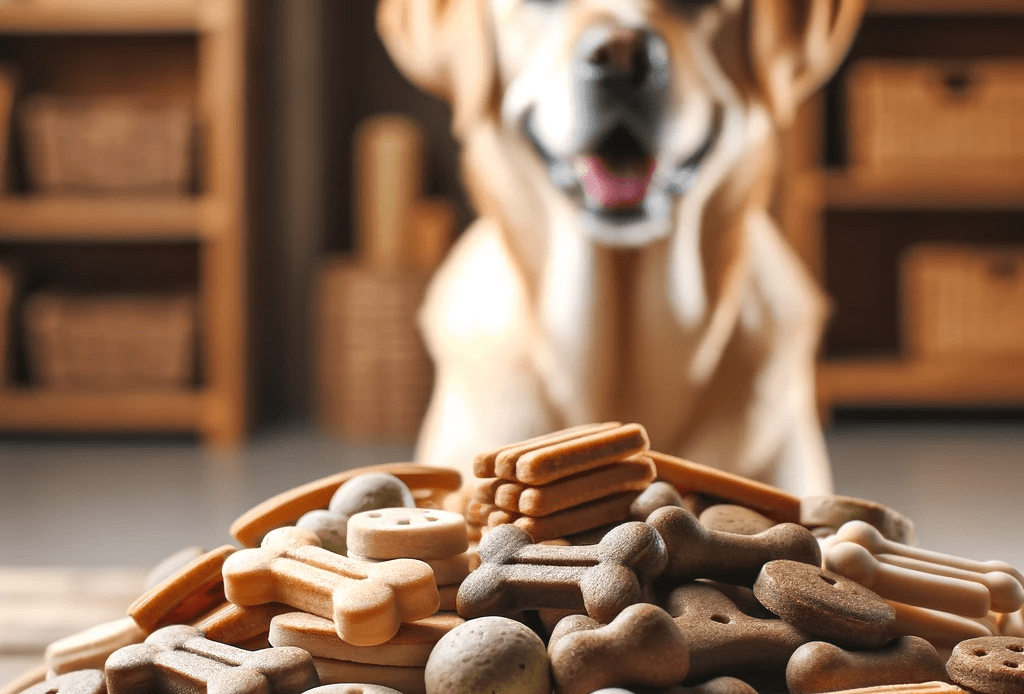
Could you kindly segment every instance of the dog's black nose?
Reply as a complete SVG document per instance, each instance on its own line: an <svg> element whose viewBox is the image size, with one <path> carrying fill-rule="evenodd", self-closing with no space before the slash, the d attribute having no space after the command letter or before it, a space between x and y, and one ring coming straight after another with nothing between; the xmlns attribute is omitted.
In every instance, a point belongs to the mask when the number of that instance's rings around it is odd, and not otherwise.
<svg viewBox="0 0 1024 694"><path fill-rule="evenodd" d="M653 87L657 88L667 82L668 63L666 46L660 38L646 30L598 25L585 30L580 36L576 48L576 66L583 80L598 88L606 94L629 100L638 93Z"/></svg>

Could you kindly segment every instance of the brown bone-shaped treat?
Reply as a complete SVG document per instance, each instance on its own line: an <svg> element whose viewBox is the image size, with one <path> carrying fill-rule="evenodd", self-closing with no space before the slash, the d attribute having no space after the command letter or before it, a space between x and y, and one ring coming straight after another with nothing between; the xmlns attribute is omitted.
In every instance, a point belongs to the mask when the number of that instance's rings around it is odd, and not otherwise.
<svg viewBox="0 0 1024 694"><path fill-rule="evenodd" d="M427 617L438 610L439 598L432 569L423 562L412 559L398 559L377 563L359 562L323 549L313 532L287 526L268 533L259 549L241 550L230 557L223 568L226 595L230 602L243 606L279 602L334 621L339 636L347 642L357 645L376 645L391 639L397 632L402 622L410 622Z"/></svg>
<svg viewBox="0 0 1024 694"><path fill-rule="evenodd" d="M662 507L650 515L647 522L664 538L668 551L668 563L664 572L664 578L677 581L706 578L739 585L752 586L762 566L771 560L788 559L818 566L821 562L821 552L817 539L804 527L786 522L754 535L742 535L709 530L703 526L693 514L680 507Z"/></svg>
<svg viewBox="0 0 1024 694"><path fill-rule="evenodd" d="M892 641L879 650L849 651L827 642L815 641L801 646L791 657L786 670L786 681L790 694L815 694L832 691L890 684L919 683L945 679L945 663L931 644L922 638L914 636L903 636Z"/></svg>
<svg viewBox="0 0 1024 694"><path fill-rule="evenodd" d="M510 615L525 609L556 608L585 611L594 619L607 623L626 607L643 599L646 586L660 574L666 563L665 544L651 526L640 522L628 522L614 528L597 545L579 546L557 546L534 544L528 533L513 525L498 526L485 535L479 546L481 566L467 577L460 587L457 603L458 611L466 619L487 615Z"/></svg>
<svg viewBox="0 0 1024 694"><path fill-rule="evenodd" d="M320 684L311 655L299 648L275 648L252 652L207 639L196 628L185 625L172 625L152 633L144 643L125 647L114 652L108 659L105 666L108 694L137 694L141 692L173 692L177 694L298 694Z"/></svg>
<svg viewBox="0 0 1024 694"><path fill-rule="evenodd" d="M597 621L582 615L567 616L559 625L569 621L569 626L555 629L549 644L549 655L556 691L560 694L586 694L605 687L636 685L654 687L664 687L681 682L687 675L690 660L687 639L671 617L659 606L643 603L628 606L609 624L603 626Z"/></svg>
<svg viewBox="0 0 1024 694"><path fill-rule="evenodd" d="M760 619L746 615L726 596L710 585L700 582L693 582L673 589L666 602L666 609L686 636L690 646L690 680L697 682L714 677L741 672L783 671L793 653L813 637L785 621L774 619Z"/></svg>

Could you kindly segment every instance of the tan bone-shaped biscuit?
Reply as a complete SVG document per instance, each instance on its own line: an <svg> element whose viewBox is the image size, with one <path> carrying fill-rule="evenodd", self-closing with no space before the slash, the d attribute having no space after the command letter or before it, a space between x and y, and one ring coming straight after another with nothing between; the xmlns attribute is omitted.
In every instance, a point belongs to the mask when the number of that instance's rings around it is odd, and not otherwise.
<svg viewBox="0 0 1024 694"><path fill-rule="evenodd" d="M52 642L47 646L44 656L48 676L52 677L79 670L101 669L107 657L119 648L142 642L148 634L130 616L117 620L101 624Z"/></svg>
<svg viewBox="0 0 1024 694"><path fill-rule="evenodd" d="M36 684L26 689L21 690L20 694L103 694L107 692L106 680L103 671L98 669L84 669L71 671Z"/></svg>
<svg viewBox="0 0 1024 694"><path fill-rule="evenodd" d="M105 670L109 694L133 694L156 691L207 694L299 694L320 684L309 653L296 648L268 649L252 652L207 639L194 626L172 625L153 632L144 643L119 649L106 661Z"/></svg>
<svg viewBox="0 0 1024 694"><path fill-rule="evenodd" d="M503 482L495 487L493 497L495 505L504 510L532 517L545 516L620 492L633 491L641 492L654 480L655 474L653 463L643 454L634 457L560 479L541 486L531 486L516 482Z"/></svg>
<svg viewBox="0 0 1024 694"><path fill-rule="evenodd" d="M586 694L605 687L637 685L651 687L665 687L682 681L689 671L689 651L686 638L669 614L656 605L637 603L626 608L606 626L584 615L567 616L562 622L570 622L570 627L556 627L549 644L549 654L556 691L560 694Z"/></svg>
<svg viewBox="0 0 1024 694"><path fill-rule="evenodd" d="M272 619L277 615L292 611L292 607L274 602L244 607L227 602L219 608L204 616L193 625L201 631L206 638L223 643L243 647L243 645L255 642L265 645Z"/></svg>
<svg viewBox="0 0 1024 694"><path fill-rule="evenodd" d="M467 619L487 615L509 615L525 609L550 608L585 610L592 618L608 623L624 608L643 599L646 585L660 574L666 562L665 546L660 536L647 523L629 522L616 527L605 536L599 544L586 546L555 546L535 544L528 534L516 526L506 525L492 529L481 541L479 549L481 564L462 584L458 594L458 612Z"/></svg>
<svg viewBox="0 0 1024 694"><path fill-rule="evenodd" d="M192 560L145 593L129 606L127 612L146 632L151 632L163 626L192 622L221 605L225 599L222 572L223 563L237 550L232 545L224 545Z"/></svg>
<svg viewBox="0 0 1024 694"><path fill-rule="evenodd" d="M817 539L804 527L786 522L754 535L744 535L708 530L687 510L677 507L663 507L651 514L647 521L664 537L670 559L663 575L667 578L678 581L700 578L706 578L739 585L752 586L762 566L770 560L788 559L818 566L821 560L821 552Z"/></svg>
<svg viewBox="0 0 1024 694"><path fill-rule="evenodd" d="M676 588L670 594L666 602L666 608L690 643L690 680L699 681L736 672L783 671L793 651L814 638L786 621L775 619L760 619L746 615L725 595L710 585L700 582L692 582Z"/></svg>
<svg viewBox="0 0 1024 694"><path fill-rule="evenodd" d="M817 694L839 690L882 685L929 682L945 678L945 662L929 642L917 636L903 636L892 641L879 650L849 651L827 642L815 641L801 646L791 657L786 670L786 681L790 694Z"/></svg>
<svg viewBox="0 0 1024 694"><path fill-rule="evenodd" d="M323 549L314 533L292 527L275 529L265 537L261 548L241 550L228 559L223 568L225 591L230 601L241 606L278 602L333 620L339 636L344 640L357 645L376 645L393 638L402 623L422 619L437 611L439 600L432 570L425 563L412 559L397 559L376 564L356 561Z"/></svg>
<svg viewBox="0 0 1024 694"><path fill-rule="evenodd" d="M924 638L938 649L947 650L966 639L993 635L991 629L978 621L946 612L909 605L889 600L888 603L894 608L896 618L891 631L895 635L914 635Z"/></svg>

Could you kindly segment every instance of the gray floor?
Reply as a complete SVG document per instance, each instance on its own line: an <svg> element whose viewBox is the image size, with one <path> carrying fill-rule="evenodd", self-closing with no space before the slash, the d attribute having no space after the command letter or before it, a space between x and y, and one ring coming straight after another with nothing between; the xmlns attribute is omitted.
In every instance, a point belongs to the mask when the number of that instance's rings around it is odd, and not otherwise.
<svg viewBox="0 0 1024 694"><path fill-rule="evenodd" d="M347 444L310 431L291 430L259 436L237 454L212 453L188 441L150 441L110 442L0 440L0 565L148 567L180 548L191 545L211 547L231 541L227 527L241 512L275 493L349 467L409 459L409 447ZM999 425L897 424L842 425L827 432L839 493L877 500L901 511L916 521L919 546L976 559L1001 559L1024 569L1024 423Z"/></svg>

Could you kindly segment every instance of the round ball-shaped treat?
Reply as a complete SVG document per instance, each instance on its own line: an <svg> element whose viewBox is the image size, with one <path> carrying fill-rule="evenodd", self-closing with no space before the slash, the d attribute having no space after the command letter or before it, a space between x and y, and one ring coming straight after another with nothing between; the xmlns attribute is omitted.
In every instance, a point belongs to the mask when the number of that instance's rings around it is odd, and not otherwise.
<svg viewBox="0 0 1024 694"><path fill-rule="evenodd" d="M340 486L334 494L329 504L329 509L334 512L343 513L350 516L360 512L392 507L414 508L416 504L409 487L397 477L387 473L364 473L351 478Z"/></svg>
<svg viewBox="0 0 1024 694"><path fill-rule="evenodd" d="M552 684L547 650L540 637L523 624L507 618L491 616L469 620L451 630L440 639L432 650L425 668L426 694L551 694Z"/></svg>
<svg viewBox="0 0 1024 694"><path fill-rule="evenodd" d="M1019 694L1024 691L1024 638L1009 636L977 637L960 642L954 649L945 667L950 677L955 683L982 694Z"/></svg>

